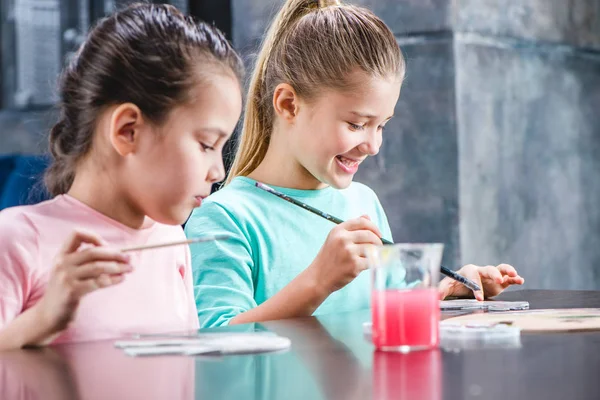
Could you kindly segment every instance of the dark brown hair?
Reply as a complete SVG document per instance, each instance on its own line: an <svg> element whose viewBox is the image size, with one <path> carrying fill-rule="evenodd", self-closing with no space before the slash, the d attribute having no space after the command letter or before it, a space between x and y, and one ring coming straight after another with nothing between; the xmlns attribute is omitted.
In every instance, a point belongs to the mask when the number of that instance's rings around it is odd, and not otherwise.
<svg viewBox="0 0 600 400"><path fill-rule="evenodd" d="M210 73L233 73L241 83L243 71L243 64L222 33L214 27L185 16L173 6L150 4L134 4L99 21L63 72L59 82L60 106L60 119L50 132L49 145L53 161L45 176L45 182L50 194L55 195L66 193L73 183L76 165L90 150L99 113L108 106L130 102L139 107L146 119L159 125L174 107L189 102L191 89L202 80L207 80Z"/></svg>

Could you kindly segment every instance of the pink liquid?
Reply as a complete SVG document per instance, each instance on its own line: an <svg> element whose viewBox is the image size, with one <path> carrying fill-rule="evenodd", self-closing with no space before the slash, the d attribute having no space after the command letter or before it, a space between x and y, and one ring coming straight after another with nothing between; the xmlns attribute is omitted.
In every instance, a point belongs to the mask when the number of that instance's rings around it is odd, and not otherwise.
<svg viewBox="0 0 600 400"><path fill-rule="evenodd" d="M442 400L442 363L440 349L431 349L425 351L413 352L406 354L395 352L374 351L373 356L373 400L399 399Z"/></svg>
<svg viewBox="0 0 600 400"><path fill-rule="evenodd" d="M429 289L401 290L374 290L372 294L372 341L377 348L406 346L415 347L436 347L439 343L439 321L440 317L439 300L439 295L436 288Z"/></svg>

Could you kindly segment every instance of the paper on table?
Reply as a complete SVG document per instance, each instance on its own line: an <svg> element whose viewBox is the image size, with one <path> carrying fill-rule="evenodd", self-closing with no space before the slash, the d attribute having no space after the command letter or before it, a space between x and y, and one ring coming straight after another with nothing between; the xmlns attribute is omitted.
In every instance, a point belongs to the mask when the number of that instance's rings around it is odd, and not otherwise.
<svg viewBox="0 0 600 400"><path fill-rule="evenodd" d="M231 331L225 332L221 331L207 332L204 331L200 332L196 331L192 333L170 333L148 334L135 333L130 337L133 339L152 339L156 340L161 339L201 339L228 336L226 337L237 336L241 336L250 335L257 336L261 335L266 336L278 336L273 331L247 331L241 332Z"/></svg>
<svg viewBox="0 0 600 400"><path fill-rule="evenodd" d="M473 314L450 318L441 322L441 324L450 324L454 325L459 324L465 325L482 324L504 324L519 328L523 331L530 332L559 332L600 330L600 308L589 308L585 309L548 309L532 310L514 311L502 313L491 313Z"/></svg>
<svg viewBox="0 0 600 400"><path fill-rule="evenodd" d="M219 353L219 349L211 346L206 346L174 345L172 346L160 346L138 347L132 347L124 348L125 355L134 356L141 356L164 355L187 355L192 353L195 354L212 354Z"/></svg>
<svg viewBox="0 0 600 400"><path fill-rule="evenodd" d="M124 349L128 348L161 347L163 346L170 347L175 347L199 345L205 344L206 346L207 340L189 339L161 339L159 340L142 340L120 341L115 342L115 347Z"/></svg>
<svg viewBox="0 0 600 400"><path fill-rule="evenodd" d="M274 335L258 335L248 334L244 335L240 334L230 335L223 334L212 337L205 337L194 339L173 339L119 341L115 343L115 347L124 349L127 355L156 355L179 354L191 355L212 353L210 354L240 354L279 351L288 349L291 345L291 341L287 338Z"/></svg>

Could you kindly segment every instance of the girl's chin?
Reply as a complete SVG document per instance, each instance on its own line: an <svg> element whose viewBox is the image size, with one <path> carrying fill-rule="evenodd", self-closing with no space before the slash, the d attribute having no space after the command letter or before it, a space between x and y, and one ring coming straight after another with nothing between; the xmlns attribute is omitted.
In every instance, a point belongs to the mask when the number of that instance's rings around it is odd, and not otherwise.
<svg viewBox="0 0 600 400"><path fill-rule="evenodd" d="M353 180L353 176L346 176L342 177L333 175L335 176L332 176L328 177L327 181L321 181L325 184L336 189L340 190L345 189L349 187Z"/></svg>

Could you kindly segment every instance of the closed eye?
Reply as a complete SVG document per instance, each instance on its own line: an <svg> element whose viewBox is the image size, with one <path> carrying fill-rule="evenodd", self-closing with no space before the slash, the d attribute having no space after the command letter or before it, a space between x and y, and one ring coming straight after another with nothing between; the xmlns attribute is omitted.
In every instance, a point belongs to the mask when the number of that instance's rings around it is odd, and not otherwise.
<svg viewBox="0 0 600 400"><path fill-rule="evenodd" d="M214 147L207 145L201 142L200 143L201 147L204 152L209 151L215 150Z"/></svg>

